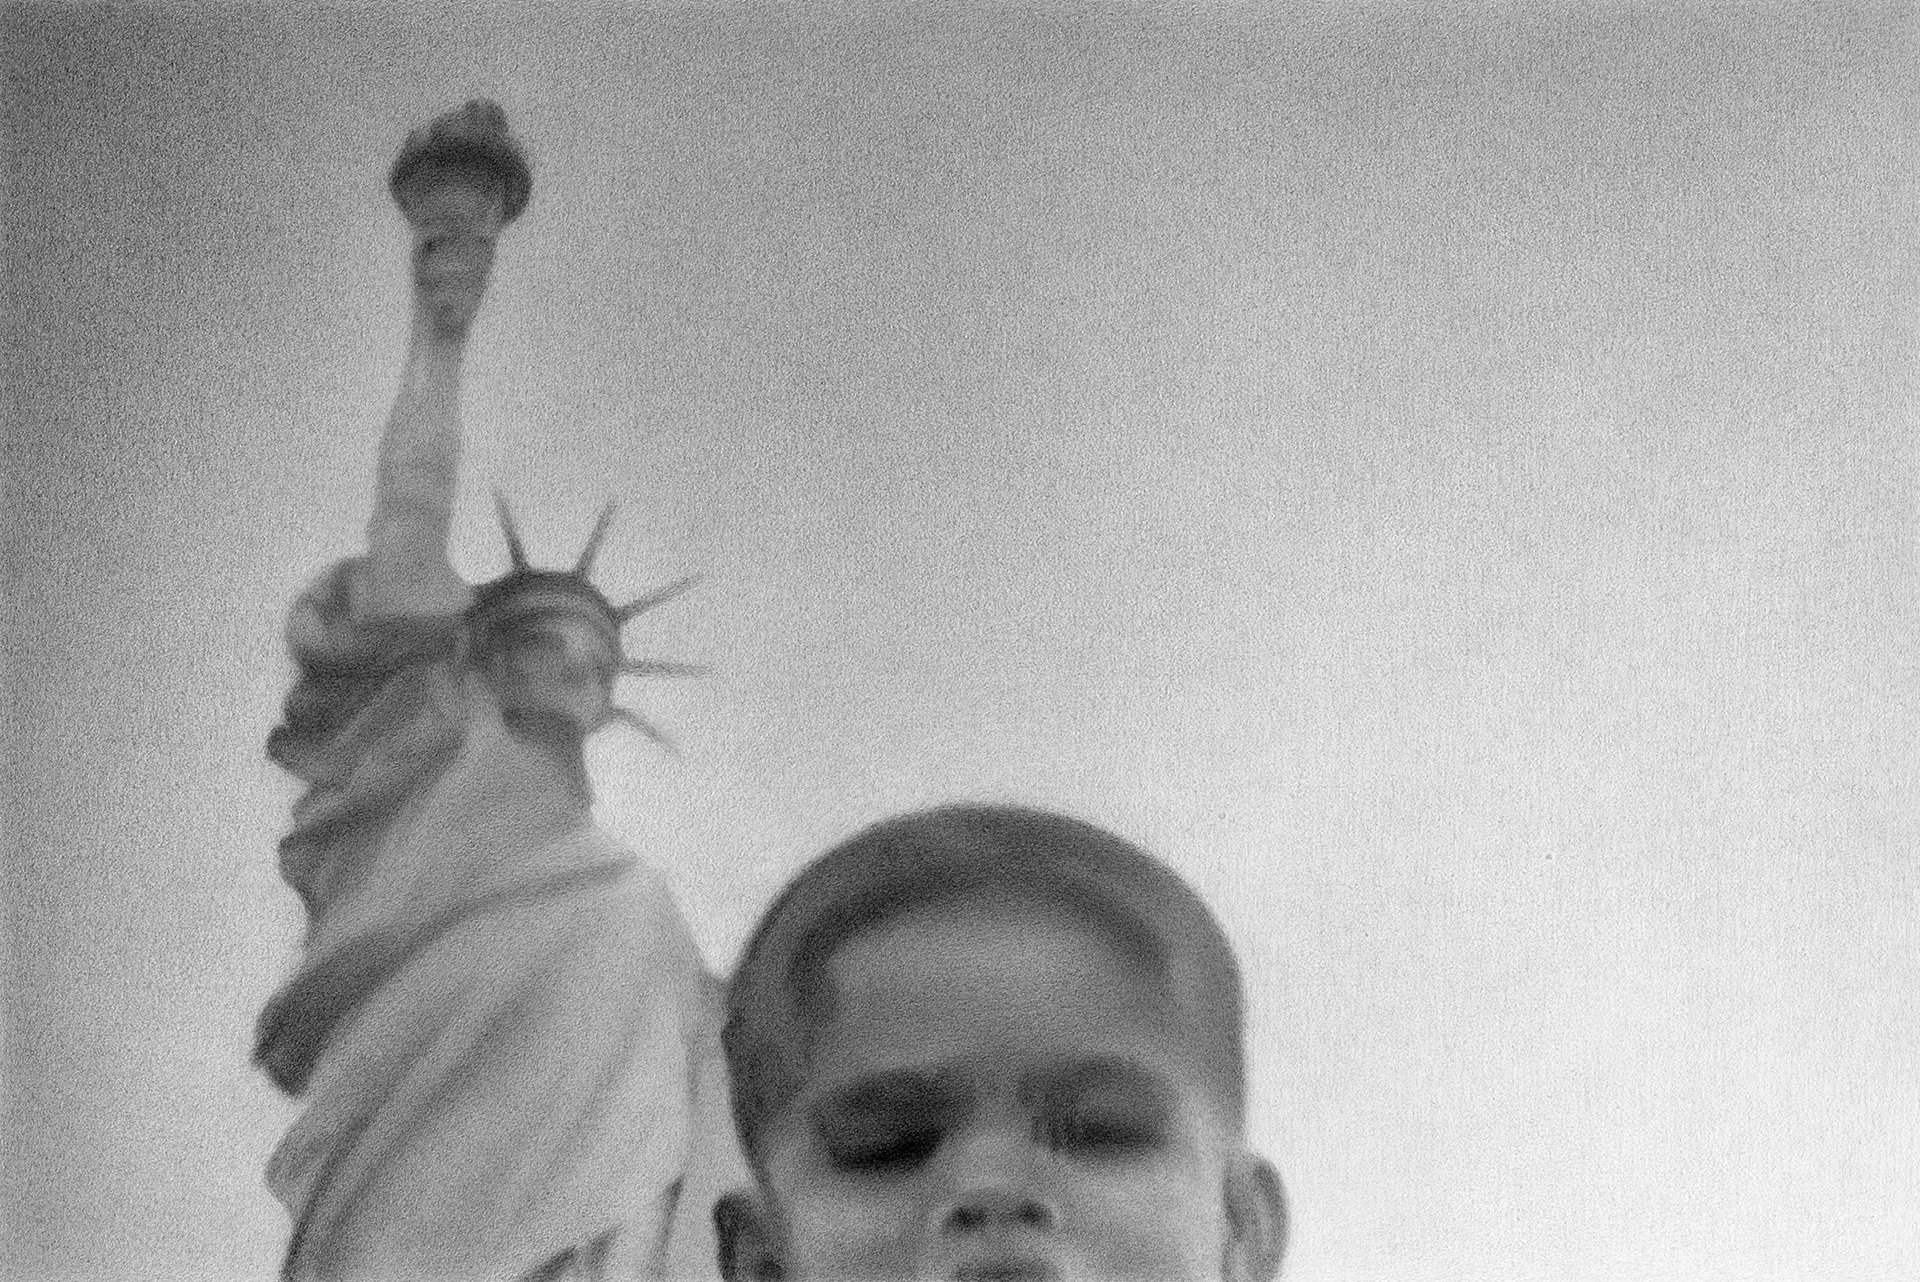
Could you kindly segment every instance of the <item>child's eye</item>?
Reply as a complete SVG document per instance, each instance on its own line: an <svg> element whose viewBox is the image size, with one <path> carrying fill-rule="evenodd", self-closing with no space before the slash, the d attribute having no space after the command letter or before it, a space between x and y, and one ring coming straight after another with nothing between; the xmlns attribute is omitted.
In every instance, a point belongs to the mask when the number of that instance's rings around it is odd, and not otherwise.
<svg viewBox="0 0 1920 1282"><path fill-rule="evenodd" d="M1118 1115L1093 1114L1063 1117L1053 1124L1049 1138L1053 1148L1081 1157L1114 1159L1143 1155L1159 1147L1162 1140L1162 1130L1149 1119Z"/></svg>
<svg viewBox="0 0 1920 1282"><path fill-rule="evenodd" d="M834 1143L829 1146L829 1154L835 1166L842 1170L861 1173L903 1173L915 1169L933 1155L942 1140L942 1131L928 1128L902 1131L866 1140Z"/></svg>
<svg viewBox="0 0 1920 1282"><path fill-rule="evenodd" d="M858 1174L904 1174L914 1171L936 1153L965 1105L960 1093L937 1072L908 1070L855 1079L831 1092L812 1111L817 1136L828 1162L837 1170Z"/></svg>

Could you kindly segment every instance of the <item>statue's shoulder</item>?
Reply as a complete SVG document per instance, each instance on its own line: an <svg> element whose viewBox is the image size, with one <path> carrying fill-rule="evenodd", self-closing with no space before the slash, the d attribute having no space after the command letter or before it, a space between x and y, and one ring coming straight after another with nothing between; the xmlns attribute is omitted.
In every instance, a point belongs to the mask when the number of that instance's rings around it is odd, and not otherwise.
<svg viewBox="0 0 1920 1282"><path fill-rule="evenodd" d="M471 589L449 573L446 580L407 585L397 590L389 584L376 594L367 557L355 556L334 562L314 577L296 599L286 622L285 639L289 652L303 671L363 667L395 648L409 653L430 642L435 650L449 646L462 625L464 613L472 598Z"/></svg>
<svg viewBox="0 0 1920 1282"><path fill-rule="evenodd" d="M404 732L427 722L441 728L460 719L453 668L464 618L459 609L404 614L382 613L369 608L364 558L351 558L334 563L315 577L298 597L286 621L285 640L296 671L279 723L268 740L269 757L299 777L316 784L387 741L418 738Z"/></svg>

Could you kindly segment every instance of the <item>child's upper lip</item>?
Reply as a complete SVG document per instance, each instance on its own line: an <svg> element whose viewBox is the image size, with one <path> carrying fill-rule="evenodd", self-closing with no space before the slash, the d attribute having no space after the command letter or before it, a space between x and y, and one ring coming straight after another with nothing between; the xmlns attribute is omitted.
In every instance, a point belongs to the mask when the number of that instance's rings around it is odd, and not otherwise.
<svg viewBox="0 0 1920 1282"><path fill-rule="evenodd" d="M952 1274L953 1282L1057 1282L1061 1272L1048 1261L1037 1256L1018 1254L991 1254L967 1258L960 1262Z"/></svg>

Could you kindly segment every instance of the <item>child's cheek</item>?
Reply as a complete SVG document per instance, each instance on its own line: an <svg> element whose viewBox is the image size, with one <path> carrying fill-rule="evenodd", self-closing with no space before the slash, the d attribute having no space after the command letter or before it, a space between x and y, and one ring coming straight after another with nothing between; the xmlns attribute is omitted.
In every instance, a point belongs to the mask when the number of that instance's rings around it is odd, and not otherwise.
<svg viewBox="0 0 1920 1282"><path fill-rule="evenodd" d="M915 1276L915 1248L920 1234L922 1214L909 1184L877 1184L857 1188L828 1186L812 1188L790 1199L788 1277L796 1282L806 1279L901 1279Z"/></svg>
<svg viewBox="0 0 1920 1282"><path fill-rule="evenodd" d="M1159 1163L1085 1174L1075 1189L1069 1231L1074 1243L1100 1277L1169 1280L1218 1279L1226 1240L1220 1177L1200 1162Z"/></svg>

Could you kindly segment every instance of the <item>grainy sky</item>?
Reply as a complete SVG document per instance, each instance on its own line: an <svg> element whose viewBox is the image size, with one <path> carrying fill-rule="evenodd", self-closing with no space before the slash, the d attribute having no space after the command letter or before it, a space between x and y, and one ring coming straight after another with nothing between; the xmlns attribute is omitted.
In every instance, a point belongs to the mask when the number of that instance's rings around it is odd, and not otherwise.
<svg viewBox="0 0 1920 1282"><path fill-rule="evenodd" d="M245 1062L250 1019L294 959L299 925L271 849L293 792L260 754L283 686L278 618L304 579L357 544L406 328L403 241L381 177L404 130L474 94L498 98L537 157L534 205L508 236L470 368L470 450L456 561L477 579L503 564L486 489L514 496L538 560L569 561L604 498L625 506L600 562L615 593L700 571L707 586L633 629L635 649L713 665L710 681L626 691L685 745L678 762L614 737L592 754L606 818L670 873L717 967L796 864L868 819L936 800L992 796L1062 806L1130 833L1177 864L1219 909L1250 973L1256 1133L1293 1191L1292 1279L1890 1278L1920 1276L1920 932L1915 872L1914 26L1905 6L1439 4L1187 9L1156 6L8 9L6 656L10 714L4 1271L92 1278L269 1277L284 1227L259 1172L287 1112Z"/></svg>

